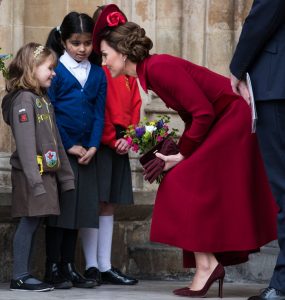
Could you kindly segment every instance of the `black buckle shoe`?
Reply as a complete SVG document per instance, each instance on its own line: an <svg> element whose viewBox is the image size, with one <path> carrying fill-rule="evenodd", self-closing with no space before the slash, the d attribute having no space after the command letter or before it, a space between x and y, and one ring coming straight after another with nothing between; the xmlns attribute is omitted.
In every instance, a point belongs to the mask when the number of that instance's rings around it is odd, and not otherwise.
<svg viewBox="0 0 285 300"><path fill-rule="evenodd" d="M92 280L88 279L87 279L80 274L76 269L73 263L63 263L62 266L61 270L64 277L72 282L73 286L79 288L93 288L96 286L96 282Z"/></svg>
<svg viewBox="0 0 285 300"><path fill-rule="evenodd" d="M281 291L274 289L276 288L269 287L265 289L260 295L249 297L248 300L285 300L285 293L284 295Z"/></svg>
<svg viewBox="0 0 285 300"><path fill-rule="evenodd" d="M33 284L31 283L26 283L25 281L30 278L35 278L31 275L28 275L18 280L14 280L12 279L10 283L10 290L15 291L25 291L44 292L51 291L55 288L51 285L43 282Z"/></svg>
<svg viewBox="0 0 285 300"><path fill-rule="evenodd" d="M54 286L55 289L68 289L72 287L73 286L72 282L66 279L61 272L60 267L61 266L57 263L52 263L48 262L47 261L46 266L44 281L49 284L53 286Z"/></svg>
<svg viewBox="0 0 285 300"><path fill-rule="evenodd" d="M116 284L119 285L134 285L138 283L138 280L132 277L122 273L121 271L113 267L111 269L105 272L101 272L101 275L102 283Z"/></svg>
<svg viewBox="0 0 285 300"><path fill-rule="evenodd" d="M95 281L97 286L101 285L101 274L99 270L97 270L99 269L95 267L91 267L89 268L85 271L84 276L87 280L88 279Z"/></svg>

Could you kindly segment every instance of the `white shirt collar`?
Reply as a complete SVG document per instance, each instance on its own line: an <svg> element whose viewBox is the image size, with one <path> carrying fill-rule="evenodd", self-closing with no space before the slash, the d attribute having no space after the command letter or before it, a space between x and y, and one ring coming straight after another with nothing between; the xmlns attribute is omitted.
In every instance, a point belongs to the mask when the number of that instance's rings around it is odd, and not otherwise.
<svg viewBox="0 0 285 300"><path fill-rule="evenodd" d="M65 50L64 53L60 58L60 62L64 64L64 66L65 66L71 69L81 68L88 69L89 65L90 67L90 62L87 60L83 60L85 61L79 62L79 63L72 58Z"/></svg>
<svg viewBox="0 0 285 300"><path fill-rule="evenodd" d="M85 60L81 62L77 62L65 51L63 55L60 57L60 61L71 73L74 77L78 80L83 88L88 78L89 73L91 68L91 63L87 60Z"/></svg>

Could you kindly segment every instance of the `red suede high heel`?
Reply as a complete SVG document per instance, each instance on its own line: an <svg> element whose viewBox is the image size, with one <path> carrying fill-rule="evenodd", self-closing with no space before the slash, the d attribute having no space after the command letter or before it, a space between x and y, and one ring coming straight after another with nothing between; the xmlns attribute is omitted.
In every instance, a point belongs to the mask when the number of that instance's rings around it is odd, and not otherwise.
<svg viewBox="0 0 285 300"><path fill-rule="evenodd" d="M186 287L174 290L173 292L175 295L187 297L205 297L208 291L213 283L218 280L219 282L219 287L218 296L223 299L223 282L225 275L225 271L223 266L219 263L213 271L202 289L197 291L194 291Z"/></svg>

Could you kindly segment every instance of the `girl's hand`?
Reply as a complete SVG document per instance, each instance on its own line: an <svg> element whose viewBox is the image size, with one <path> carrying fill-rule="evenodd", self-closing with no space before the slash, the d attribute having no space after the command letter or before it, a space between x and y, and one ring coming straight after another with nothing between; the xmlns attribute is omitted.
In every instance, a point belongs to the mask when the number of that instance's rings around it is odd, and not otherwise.
<svg viewBox="0 0 285 300"><path fill-rule="evenodd" d="M122 155L127 153L130 148L130 146L127 141L123 138L121 138L117 140L115 144L116 150L117 153Z"/></svg>
<svg viewBox="0 0 285 300"><path fill-rule="evenodd" d="M166 171L174 167L175 166L185 158L181 153L175 154L177 155L170 155L166 156L160 153L158 153L154 154L159 158L163 160L165 163L165 165L163 171Z"/></svg>
<svg viewBox="0 0 285 300"><path fill-rule="evenodd" d="M79 157L83 157L87 152L87 150L83 147L79 145L75 145L73 146L67 150L68 153L72 155L78 156Z"/></svg>
<svg viewBox="0 0 285 300"><path fill-rule="evenodd" d="M97 150L96 147L91 147L86 151L86 153L83 157L79 158L78 159L78 163L81 164L86 165L90 163L88 162L90 162L92 158L95 154Z"/></svg>

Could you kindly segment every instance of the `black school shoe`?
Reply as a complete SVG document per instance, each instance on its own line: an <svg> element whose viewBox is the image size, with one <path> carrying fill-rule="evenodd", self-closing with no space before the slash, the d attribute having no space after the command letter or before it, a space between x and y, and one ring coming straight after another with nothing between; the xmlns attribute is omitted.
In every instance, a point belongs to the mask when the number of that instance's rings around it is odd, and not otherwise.
<svg viewBox="0 0 285 300"><path fill-rule="evenodd" d="M93 267L88 268L85 272L84 275L84 276L87 280L88 279L95 281L97 286L101 285L101 272L97 269L99 268Z"/></svg>
<svg viewBox="0 0 285 300"><path fill-rule="evenodd" d="M105 271L107 272L101 272L101 277L103 285L104 284L108 284L125 285L134 285L138 283L138 280L132 277L122 273L121 271L113 267L110 268L112 269Z"/></svg>
<svg viewBox="0 0 285 300"><path fill-rule="evenodd" d="M72 288L73 285L71 281L67 280L62 274L61 272L61 268L59 263L54 263L46 262L46 267L44 281L45 282L53 286L54 286L55 289L68 289Z"/></svg>
<svg viewBox="0 0 285 300"><path fill-rule="evenodd" d="M76 269L74 263L63 263L61 269L62 275L68 280L72 282L73 286L73 287L82 288L93 288L96 286L96 282L93 280L88 279L81 275Z"/></svg>
<svg viewBox="0 0 285 300"><path fill-rule="evenodd" d="M20 279L14 280L12 279L10 283L10 290L15 291L25 291L44 292L51 291L55 288L52 285L42 282L36 284L26 283L24 282L28 279L33 277L32 275L28 275Z"/></svg>

